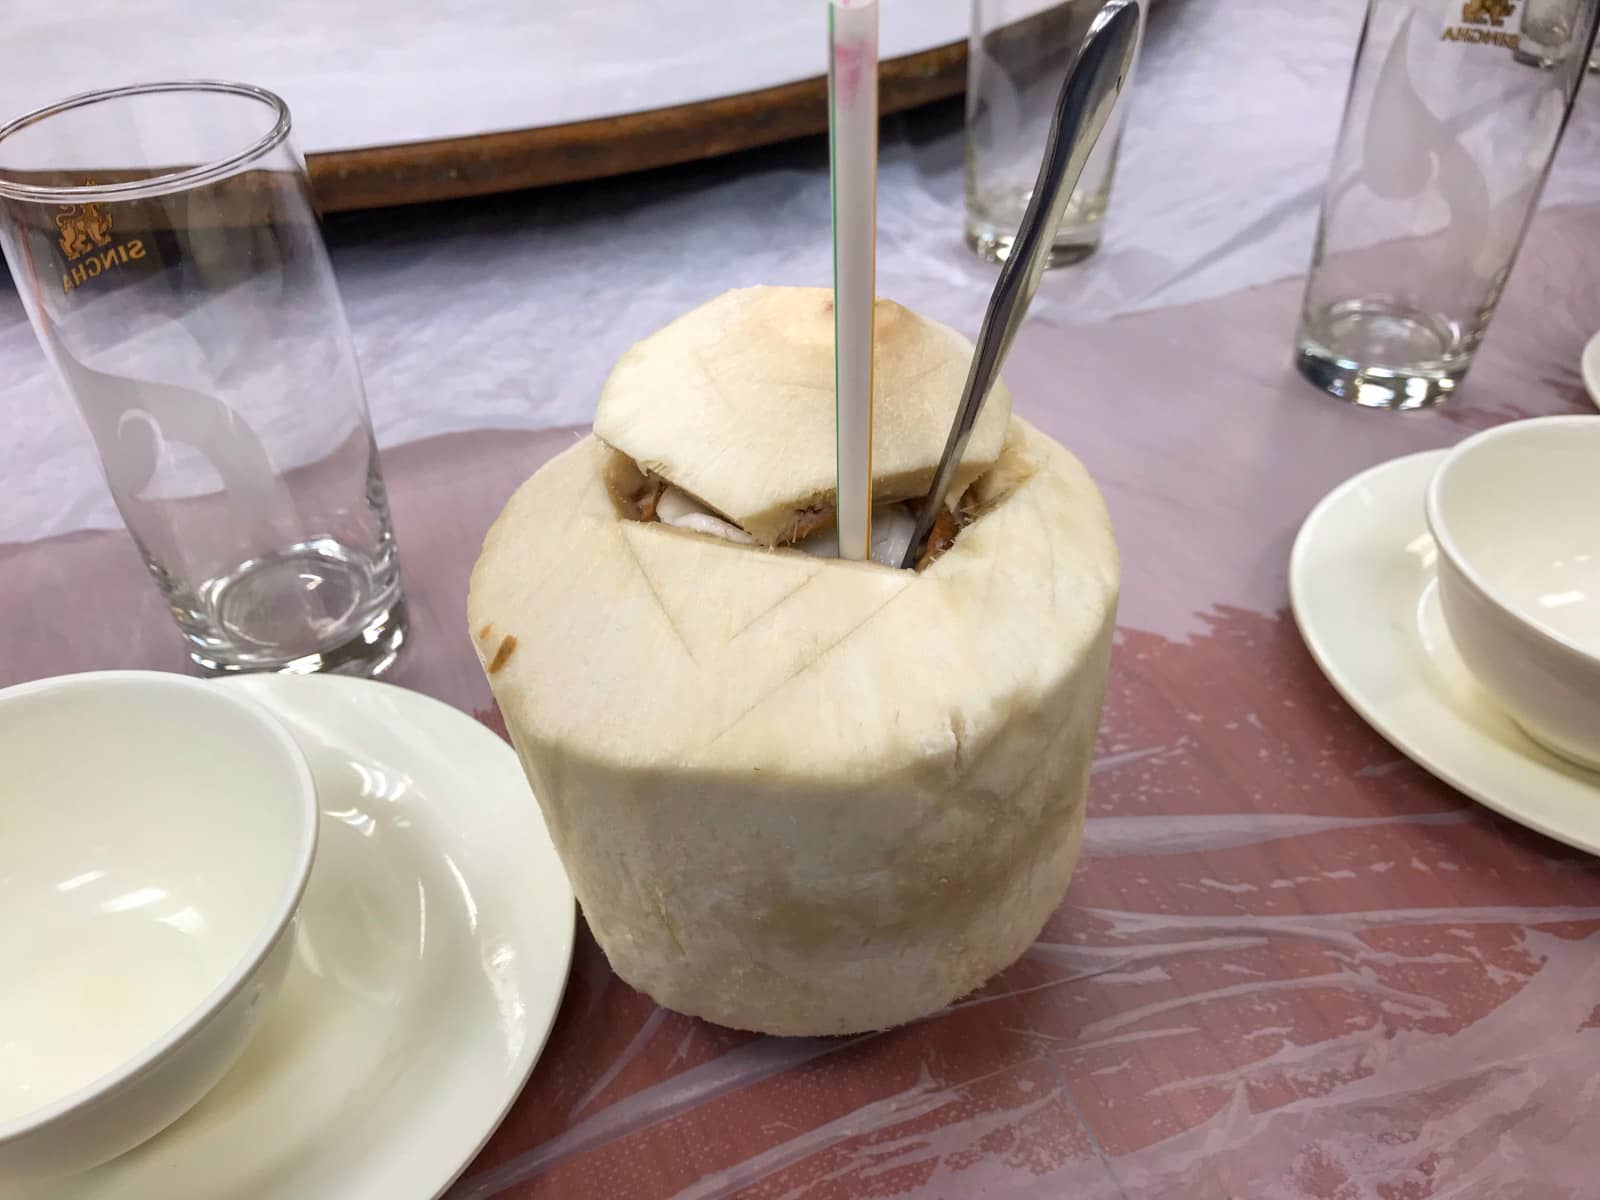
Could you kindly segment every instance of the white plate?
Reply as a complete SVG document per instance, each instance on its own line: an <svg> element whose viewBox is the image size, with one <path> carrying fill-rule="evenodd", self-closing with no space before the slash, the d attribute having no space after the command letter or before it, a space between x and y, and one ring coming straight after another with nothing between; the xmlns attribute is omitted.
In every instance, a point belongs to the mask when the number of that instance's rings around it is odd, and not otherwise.
<svg viewBox="0 0 1600 1200"><path fill-rule="evenodd" d="M1581 369L1584 382L1591 401L1600 408L1600 333L1596 333L1586 344L1581 356Z"/></svg>
<svg viewBox="0 0 1600 1200"><path fill-rule="evenodd" d="M472 719L437 701L389 685L336 677L251 676L217 683L244 691L285 723L310 760L322 811L319 850L300 913L295 962L271 1011L238 1064L200 1105L152 1142L44 1194L81 1200L429 1200L448 1187L497 1126L528 1076L552 1025L567 978L574 936L574 898L516 757L500 739Z"/></svg>
<svg viewBox="0 0 1600 1200"><path fill-rule="evenodd" d="M1478 685L1458 656L1442 618L1434 575L1435 546L1424 524L1423 499L1427 484L1447 450L1408 456L1379 465L1343 483L1319 503L1302 526L1291 557L1289 583L1295 617L1314 658L1338 691L1370 725L1423 768L1508 818L1575 847L1600 855L1600 776L1557 758L1530 740Z"/></svg>

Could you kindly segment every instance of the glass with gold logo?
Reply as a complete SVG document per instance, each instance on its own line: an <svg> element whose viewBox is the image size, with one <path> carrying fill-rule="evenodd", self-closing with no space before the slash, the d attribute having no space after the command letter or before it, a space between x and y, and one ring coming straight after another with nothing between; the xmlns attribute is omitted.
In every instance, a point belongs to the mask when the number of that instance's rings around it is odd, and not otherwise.
<svg viewBox="0 0 1600 1200"><path fill-rule="evenodd" d="M1296 363L1303 376L1335 396L1370 407L1410 410L1445 400L1465 377L1498 303L1566 124L1593 44L1600 0L1520 0L1539 37L1548 39L1531 55L1516 0L1370 0L1323 207L1296 343Z"/></svg>
<svg viewBox="0 0 1600 1200"><path fill-rule="evenodd" d="M290 113L277 95L233 83L186 82L126 87L72 98L0 127L0 241L37 335L89 429L118 507L199 668L210 674L257 670L375 673L391 663L405 635L406 617L387 500L355 355L301 160L289 141Z"/></svg>

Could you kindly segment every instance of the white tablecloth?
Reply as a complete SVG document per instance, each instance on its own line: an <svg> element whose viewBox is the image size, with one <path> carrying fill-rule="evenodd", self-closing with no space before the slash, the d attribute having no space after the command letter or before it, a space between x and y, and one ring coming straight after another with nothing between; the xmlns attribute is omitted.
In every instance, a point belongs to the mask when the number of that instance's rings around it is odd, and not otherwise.
<svg viewBox="0 0 1600 1200"><path fill-rule="evenodd" d="M585 423L611 362L635 340L725 288L762 282L827 284L831 274L826 144L813 140L711 163L599 183L473 202L340 217L329 225L329 238L362 363L380 445L390 446L455 429L551 427ZM1164 0L1152 13L1104 246L1090 262L1047 277L1035 311L1058 322L1079 323L1216 296L1304 271L1363 6L1361 0ZM881 144L879 290L969 332L975 332L995 273L961 244L962 151L959 104L888 120ZM14 295L0 295L0 409L9 415L0 461L8 502L0 508L0 543L118 523L80 421L51 378ZM1593 200L1600 191L1600 91L1591 86L1581 100L1544 202ZM0 73L28 49L10 41L0 53ZM384 104L350 80L348 103ZM1276 361L1238 364L1240 372L1282 368Z"/></svg>

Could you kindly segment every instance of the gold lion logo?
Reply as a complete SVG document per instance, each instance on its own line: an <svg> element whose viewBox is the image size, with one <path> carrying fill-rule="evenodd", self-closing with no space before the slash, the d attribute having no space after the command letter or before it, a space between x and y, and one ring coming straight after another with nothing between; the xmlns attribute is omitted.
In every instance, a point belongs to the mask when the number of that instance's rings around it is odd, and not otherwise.
<svg viewBox="0 0 1600 1200"><path fill-rule="evenodd" d="M80 205L67 206L54 218L60 232L58 242L63 253L69 261L75 260L95 247L109 244L112 219L100 203L90 202Z"/></svg>
<svg viewBox="0 0 1600 1200"><path fill-rule="evenodd" d="M1462 21L1467 24L1488 25L1501 28L1513 12L1515 0L1466 0L1462 8Z"/></svg>

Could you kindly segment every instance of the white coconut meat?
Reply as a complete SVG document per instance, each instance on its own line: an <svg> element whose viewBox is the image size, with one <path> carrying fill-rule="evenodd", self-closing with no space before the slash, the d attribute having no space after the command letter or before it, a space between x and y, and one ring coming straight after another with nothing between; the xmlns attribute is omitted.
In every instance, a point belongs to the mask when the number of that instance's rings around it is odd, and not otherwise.
<svg viewBox="0 0 1600 1200"><path fill-rule="evenodd" d="M489 533L472 581L468 618L490 682L591 928L618 975L668 1007L735 1027L789 1035L835 1034L887 1027L930 1013L978 986L1020 956L1062 898L1081 842L1086 785L1105 682L1118 582L1117 556L1103 502L1081 465L1061 446L1017 419L968 497L978 514L943 555L920 573L748 545L645 519L619 498L618 478L639 477L633 462L592 436L548 463L517 492ZM750 488L740 512L766 511L806 496L779 464L766 499ZM715 459L728 443L711 435L700 452ZM783 439L782 414L768 411L772 437ZM669 378L650 385L671 398Z"/></svg>
<svg viewBox="0 0 1600 1200"><path fill-rule="evenodd" d="M669 486L662 490L656 502L655 519L672 527L690 530L741 544L752 544L753 540L749 534L707 509L678 488ZM915 532L915 518L908 504L876 505L873 510L869 556L873 562L898 568L904 558ZM793 544L794 549L814 557L839 558L837 528L830 525Z"/></svg>

